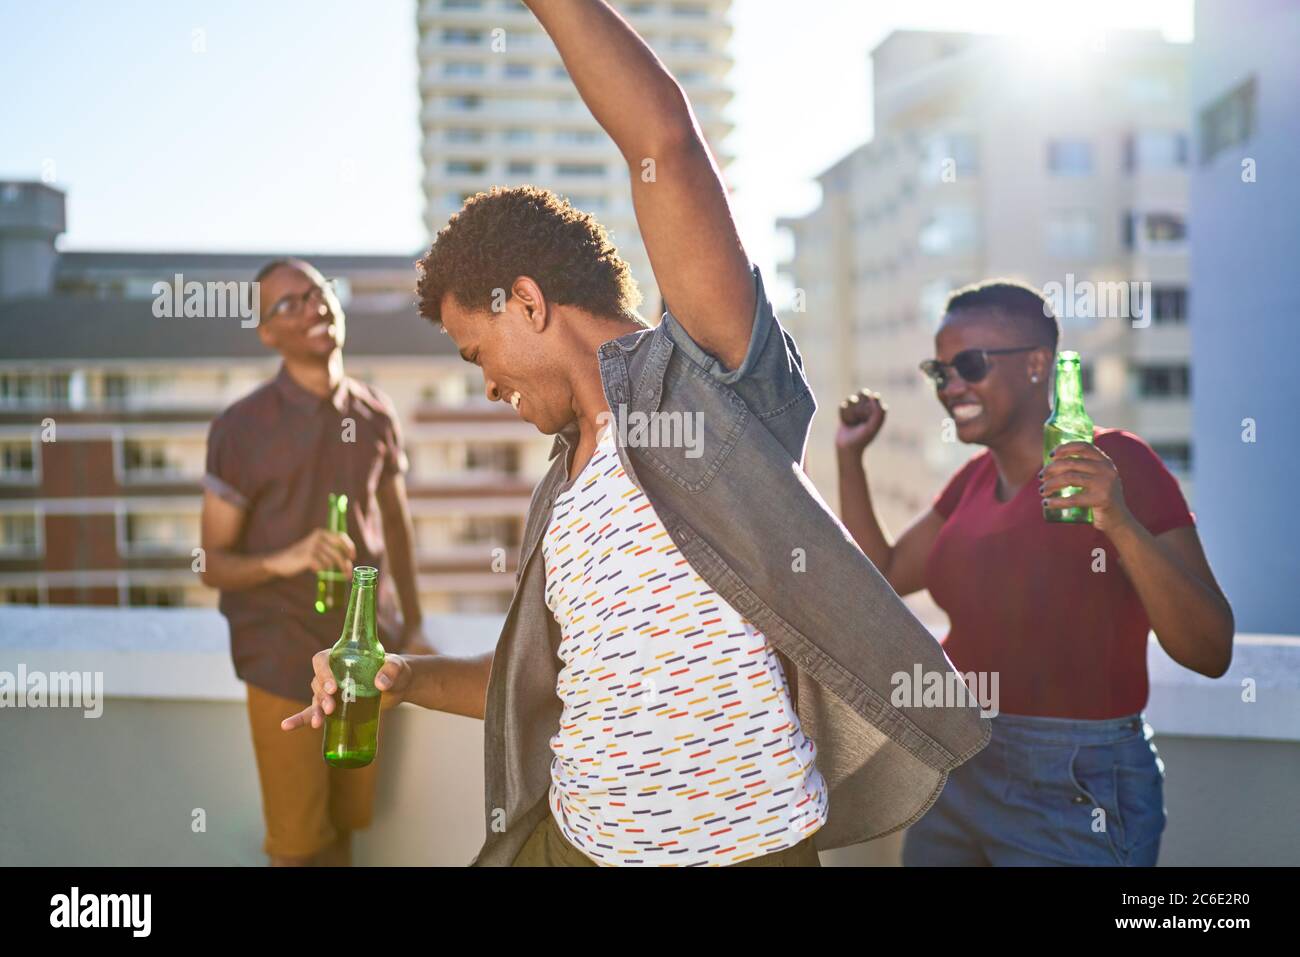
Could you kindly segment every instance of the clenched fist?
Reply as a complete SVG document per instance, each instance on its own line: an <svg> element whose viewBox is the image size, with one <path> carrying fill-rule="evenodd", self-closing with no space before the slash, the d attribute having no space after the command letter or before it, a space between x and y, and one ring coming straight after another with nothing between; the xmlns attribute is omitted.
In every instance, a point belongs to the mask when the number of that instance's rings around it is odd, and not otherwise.
<svg viewBox="0 0 1300 957"><path fill-rule="evenodd" d="M888 408L882 401L879 393L863 389L841 402L839 408L840 423L835 440L839 453L860 455L877 435L884 421Z"/></svg>

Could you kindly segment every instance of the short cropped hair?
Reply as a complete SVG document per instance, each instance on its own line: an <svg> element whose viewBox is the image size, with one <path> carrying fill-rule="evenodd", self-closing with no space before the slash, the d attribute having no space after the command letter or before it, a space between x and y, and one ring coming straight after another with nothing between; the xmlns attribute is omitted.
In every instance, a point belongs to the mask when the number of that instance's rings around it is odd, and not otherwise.
<svg viewBox="0 0 1300 957"><path fill-rule="evenodd" d="M1026 330L1035 344L1049 347L1055 352L1060 336L1060 325L1050 302L1038 289L1019 281L999 278L983 281L957 289L948 298L945 308L947 314L976 309L989 309L998 311Z"/></svg>
<svg viewBox="0 0 1300 957"><path fill-rule="evenodd" d="M548 189L529 185L514 187L496 187L472 196L438 233L429 251L417 262L419 314L435 323L442 322L442 301L448 292L462 308L478 311L491 309L496 289L509 290L516 278L527 275L536 281L549 303L577 306L595 315L638 320L635 311L642 297L628 265L597 220Z"/></svg>

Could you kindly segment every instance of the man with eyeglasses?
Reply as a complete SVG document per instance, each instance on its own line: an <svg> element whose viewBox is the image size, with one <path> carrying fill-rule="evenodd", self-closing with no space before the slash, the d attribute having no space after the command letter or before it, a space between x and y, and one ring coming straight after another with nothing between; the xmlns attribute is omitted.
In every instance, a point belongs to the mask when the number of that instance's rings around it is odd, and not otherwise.
<svg viewBox="0 0 1300 957"><path fill-rule="evenodd" d="M316 572L332 569L349 575L354 564L381 567L378 620L385 649L420 654L430 651L422 636L411 528L403 474L407 468L396 412L386 396L344 374L345 314L329 282L306 261L285 258L268 263L255 276L263 309L256 329L262 343L283 358L277 376L223 411L209 431L202 517L203 581L221 591L220 608L228 620L236 674L246 683L248 711L259 772L266 829L265 849L273 865L346 864L350 859L350 833L370 823L378 762L357 771L331 768L324 762L318 737L282 735L278 727L283 714L302 707L303 691L311 679L310 655L323 645L332 645L342 630L346 601L323 615L314 610ZM348 495L347 533L333 533L324 528L330 492Z"/></svg>

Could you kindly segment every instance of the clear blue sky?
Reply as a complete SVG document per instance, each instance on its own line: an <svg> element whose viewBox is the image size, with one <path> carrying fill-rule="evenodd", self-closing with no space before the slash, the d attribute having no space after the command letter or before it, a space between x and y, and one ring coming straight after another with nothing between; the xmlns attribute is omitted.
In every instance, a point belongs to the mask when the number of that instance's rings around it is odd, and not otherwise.
<svg viewBox="0 0 1300 957"><path fill-rule="evenodd" d="M409 253L425 244L421 210L415 7L413 0L280 0L174 3L161 0L0 2L0 178L38 179L46 169L69 194L69 224L61 248ZM734 134L727 144L737 159L730 172L743 237L753 257L767 271L774 265L774 217L806 211L818 201L812 177L871 134L868 51L894 28L1029 32L1044 45L1079 43L1083 32L1105 27L1156 28L1175 41L1192 39L1192 0L982 0L910 0L905 5L839 0L734 0Z"/></svg>

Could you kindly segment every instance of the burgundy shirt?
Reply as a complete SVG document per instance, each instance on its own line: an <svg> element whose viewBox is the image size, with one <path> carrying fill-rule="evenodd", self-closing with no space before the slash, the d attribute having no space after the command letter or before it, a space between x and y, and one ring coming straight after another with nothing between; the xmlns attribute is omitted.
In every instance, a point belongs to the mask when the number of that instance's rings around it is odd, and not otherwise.
<svg viewBox="0 0 1300 957"><path fill-rule="evenodd" d="M357 547L356 564L380 568L377 616L382 642L392 652L401 634L394 585L385 573L385 550L376 491L382 481L407 469L396 412L386 396L346 376L332 396L317 397L297 384L282 366L276 377L227 408L210 426L204 488L246 511L244 530L234 549L246 555L266 554L292 545L317 528L326 527L330 491L348 494L348 533ZM219 607L229 623L235 672L244 681L278 695L309 702L313 654L335 643L343 630L348 586L333 611L321 615L314 610L316 574L305 572L290 578L276 578L249 589L221 592Z"/></svg>
<svg viewBox="0 0 1300 957"><path fill-rule="evenodd" d="M958 672L999 672L999 710L1005 713L1073 719L1107 719L1135 714L1145 707L1149 690L1145 651L1151 623L1108 538L1090 525L1049 523L1043 517L1037 479L1027 482L1008 503L996 500L997 469L987 450L963 465L936 499L933 508L946 520L928 558L924 580L933 598L949 615L951 627L943 646ZM1134 434L1112 429L1096 429L1094 444L1117 464L1128 509L1153 536L1195 522L1176 480L1149 446ZM1094 548L1105 551L1105 571L1094 571Z"/></svg>

